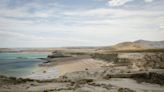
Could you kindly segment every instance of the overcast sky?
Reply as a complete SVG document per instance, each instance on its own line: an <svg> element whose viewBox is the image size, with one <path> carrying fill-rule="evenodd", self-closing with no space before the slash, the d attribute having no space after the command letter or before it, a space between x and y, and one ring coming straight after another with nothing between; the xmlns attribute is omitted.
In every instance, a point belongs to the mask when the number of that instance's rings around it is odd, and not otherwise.
<svg viewBox="0 0 164 92"><path fill-rule="evenodd" d="M0 47L52 47L75 46L100 46L111 45L119 42L126 41L132 41L140 39L157 41L158 40L164 40L164 0L0 0Z"/></svg>

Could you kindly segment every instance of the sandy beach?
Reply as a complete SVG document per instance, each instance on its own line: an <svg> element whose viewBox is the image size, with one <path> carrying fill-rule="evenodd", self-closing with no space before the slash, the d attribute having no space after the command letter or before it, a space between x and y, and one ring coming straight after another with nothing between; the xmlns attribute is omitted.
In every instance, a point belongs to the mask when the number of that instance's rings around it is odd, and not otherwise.
<svg viewBox="0 0 164 92"><path fill-rule="evenodd" d="M90 58L83 58L81 59L77 59L73 60L73 59L68 62L67 60L64 64L61 60L62 63L58 63L57 65L49 66L41 66L36 69L38 70L32 73L32 74L28 76L24 76L24 78L29 78L43 80L48 79L52 79L57 78L64 75L64 74L73 72L82 71L93 69L101 68L101 66L106 66L110 64L101 60L97 60Z"/></svg>
<svg viewBox="0 0 164 92"><path fill-rule="evenodd" d="M90 58L91 59L86 59L76 60L71 63L69 63L58 65L56 67L59 71L59 76L61 76L67 73L69 73L79 71L84 71L90 69L102 68L100 67L103 66L107 65L107 63L103 61L99 60L92 59Z"/></svg>

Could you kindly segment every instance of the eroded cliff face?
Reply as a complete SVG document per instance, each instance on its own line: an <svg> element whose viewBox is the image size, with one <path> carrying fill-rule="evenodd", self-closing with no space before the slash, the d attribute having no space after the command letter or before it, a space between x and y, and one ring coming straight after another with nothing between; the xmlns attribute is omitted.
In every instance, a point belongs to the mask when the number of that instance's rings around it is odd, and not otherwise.
<svg viewBox="0 0 164 92"><path fill-rule="evenodd" d="M92 57L92 58L96 59L100 59L105 61L108 62L112 62L116 65L119 66L128 66L129 68L140 69L164 69L164 53L160 52L161 53L121 53L105 54L95 54L91 55Z"/></svg>
<svg viewBox="0 0 164 92"><path fill-rule="evenodd" d="M93 53L95 54L91 54L91 57L95 59L98 59L103 60L109 62L118 62L118 58L119 60L118 55L118 54L113 53L107 54L97 53Z"/></svg>
<svg viewBox="0 0 164 92"><path fill-rule="evenodd" d="M135 53L137 54L133 54L132 56L129 55L128 57L124 58L126 60L120 59L119 58L120 62L126 62L124 61L131 63L128 65L132 68L145 69L164 69L164 53Z"/></svg>
<svg viewBox="0 0 164 92"><path fill-rule="evenodd" d="M152 53L144 55L144 56L145 65L144 63L145 67L149 67L156 68L164 69L164 53Z"/></svg>

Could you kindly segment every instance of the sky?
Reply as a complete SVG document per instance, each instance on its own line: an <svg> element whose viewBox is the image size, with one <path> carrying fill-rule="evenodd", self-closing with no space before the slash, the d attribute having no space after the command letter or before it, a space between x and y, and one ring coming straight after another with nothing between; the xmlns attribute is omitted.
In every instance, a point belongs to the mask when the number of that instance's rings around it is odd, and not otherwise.
<svg viewBox="0 0 164 92"><path fill-rule="evenodd" d="M164 0L0 0L0 48L31 47L56 47L79 46L106 46L115 44L120 42L127 41L132 41L141 39L155 41L164 40Z"/></svg>

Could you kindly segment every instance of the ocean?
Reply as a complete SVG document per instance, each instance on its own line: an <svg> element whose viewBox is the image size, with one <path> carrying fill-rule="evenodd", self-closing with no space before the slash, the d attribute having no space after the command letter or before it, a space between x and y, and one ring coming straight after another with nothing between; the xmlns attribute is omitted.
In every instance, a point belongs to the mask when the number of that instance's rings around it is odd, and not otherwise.
<svg viewBox="0 0 164 92"><path fill-rule="evenodd" d="M46 58L48 54L49 53L0 53L0 75L10 76L19 77L23 76L27 76L31 74L37 69L38 65L42 63L44 61L40 59L37 58Z"/></svg>

